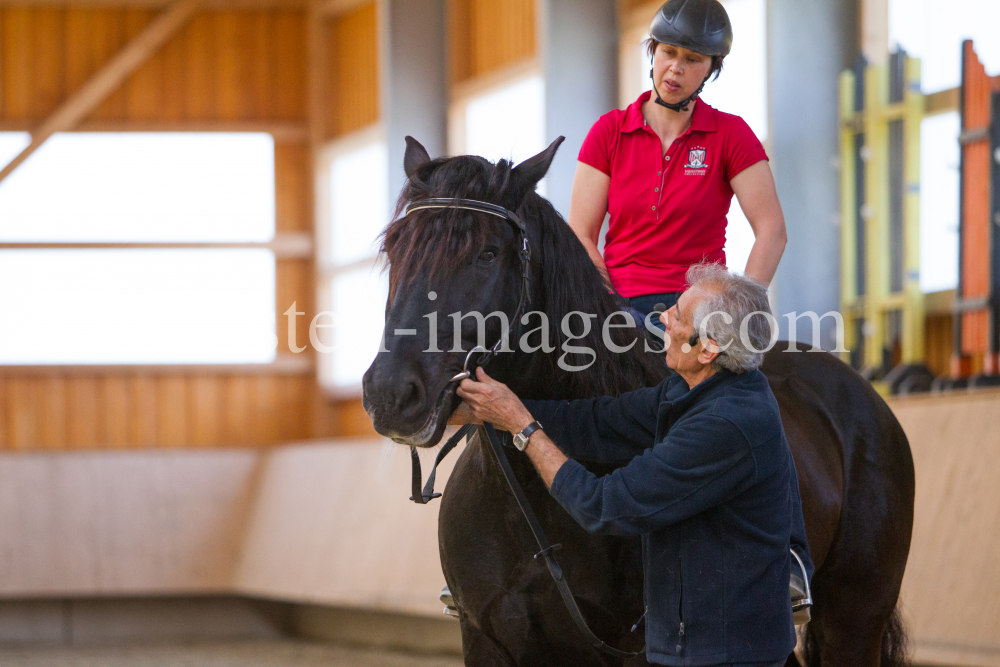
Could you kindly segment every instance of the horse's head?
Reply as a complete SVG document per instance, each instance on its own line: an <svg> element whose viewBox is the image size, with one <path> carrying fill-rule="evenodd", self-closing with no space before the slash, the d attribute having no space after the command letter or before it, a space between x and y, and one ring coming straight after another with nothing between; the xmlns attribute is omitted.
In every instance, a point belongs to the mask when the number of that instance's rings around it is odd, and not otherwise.
<svg viewBox="0 0 1000 667"><path fill-rule="evenodd" d="M453 207L421 209L402 215L408 205L434 198L457 198L480 201L518 212L527 196L539 201L533 189L548 170L562 137L544 151L516 166L504 159L495 165L480 157L464 156L431 160L424 147L408 136L403 168L409 180L400 197L395 219L384 231L382 249L389 263L389 295L386 307L384 344L363 379L364 405L377 431L403 444L428 447L439 441L450 415L459 402L452 377L461 372L468 352L478 345L493 346L505 333L522 295L521 245L516 225L496 214ZM501 354L489 370L499 379L509 376L516 354ZM518 340L508 343L513 351Z"/></svg>

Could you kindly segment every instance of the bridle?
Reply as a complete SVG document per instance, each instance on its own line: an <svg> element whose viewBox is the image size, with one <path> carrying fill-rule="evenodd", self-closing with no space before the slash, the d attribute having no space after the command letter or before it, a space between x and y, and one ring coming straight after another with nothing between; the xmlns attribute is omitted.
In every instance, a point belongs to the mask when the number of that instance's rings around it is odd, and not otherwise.
<svg viewBox="0 0 1000 667"><path fill-rule="evenodd" d="M510 340L515 328L519 327L520 319L530 301L530 249L524 222L513 212L499 205L475 200L459 198L430 198L413 202L406 208L405 215L421 210L436 209L459 209L485 213L503 219L511 225L518 237L518 254L522 269L520 297L513 316L509 321L507 331L503 333L489 351L478 347L472 350L467 357L462 372L453 377L451 381L460 381L472 375L469 366L472 354L478 350L482 350L481 355L475 364L483 367L498 354L504 342Z"/></svg>
<svg viewBox="0 0 1000 667"><path fill-rule="evenodd" d="M434 465L425 485L421 490L422 472L416 447L410 446L412 470L411 486L412 490L411 500L418 504L425 504L442 494L433 492L437 466L462 440L477 432L490 444L507 482L532 532L540 550L533 557L544 560L567 609L578 628L594 648L615 657L626 658L636 657L640 653L623 651L608 645L595 635L586 623L554 553L563 545L550 543L513 471L498 434L492 424L486 422L481 426L466 424L451 436L436 456ZM484 213L503 219L512 225L518 237L518 254L522 267L521 293L514 315L509 321L507 330L489 350L477 345L467 354L462 371L451 378L448 385L467 379L475 380L474 366L484 366L498 354L505 340L510 340L530 300L530 250L525 225L515 213L501 206L482 201L459 198L430 198L411 203L406 209L405 215L421 210L436 209L458 209ZM638 629L638 621L632 630Z"/></svg>

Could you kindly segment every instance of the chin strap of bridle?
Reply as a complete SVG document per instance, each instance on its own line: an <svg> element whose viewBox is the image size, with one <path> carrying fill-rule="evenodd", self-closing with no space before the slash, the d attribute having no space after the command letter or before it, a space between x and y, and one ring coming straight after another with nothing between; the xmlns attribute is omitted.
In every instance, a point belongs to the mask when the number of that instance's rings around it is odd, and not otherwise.
<svg viewBox="0 0 1000 667"><path fill-rule="evenodd" d="M652 89L655 96L655 103L666 108L676 112L686 112L688 109L688 105L698 97L711 76L711 73L706 77L696 91L691 95L685 99L677 103L669 103L664 101L660 96L657 89L652 67L650 68L650 78L652 82Z"/></svg>

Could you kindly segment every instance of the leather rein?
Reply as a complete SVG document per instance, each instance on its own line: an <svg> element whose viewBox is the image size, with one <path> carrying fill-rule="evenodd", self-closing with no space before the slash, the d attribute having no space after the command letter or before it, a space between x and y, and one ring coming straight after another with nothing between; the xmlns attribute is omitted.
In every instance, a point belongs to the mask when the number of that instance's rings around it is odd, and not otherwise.
<svg viewBox="0 0 1000 667"><path fill-rule="evenodd" d="M507 482L532 532L539 550L532 558L543 559L569 613L576 625L595 649L618 658L635 658L640 652L628 652L609 646L590 630L579 608L554 552L562 548L561 544L550 543L510 464L498 433L491 423L480 425L466 424L450 437L437 455L426 483L421 490L422 470L416 447L410 446L412 469L411 500L418 504L425 504L442 494L433 492L437 466L461 441L477 432L489 443ZM475 366L484 366L498 354L505 340L509 339L529 302L530 255L529 244L524 223L515 213L501 206L476 200L454 198L432 198L414 202L407 207L405 214L427 209L460 209L489 214L503 219L513 226L519 240L519 257L522 267L521 292L517 307L507 329L490 350L477 346L467 354L462 371L451 378L448 384L460 382L467 378L475 380Z"/></svg>

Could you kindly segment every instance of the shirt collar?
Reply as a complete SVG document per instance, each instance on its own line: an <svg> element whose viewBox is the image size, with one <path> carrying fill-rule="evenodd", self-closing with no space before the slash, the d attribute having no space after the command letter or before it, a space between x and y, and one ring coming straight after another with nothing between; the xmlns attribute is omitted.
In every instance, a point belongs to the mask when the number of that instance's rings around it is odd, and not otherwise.
<svg viewBox="0 0 1000 667"><path fill-rule="evenodd" d="M699 98L692 113L691 125L688 131L695 132L713 132L717 131L716 113L715 109ZM621 127L621 132L628 133L640 129L645 123L641 108L644 103L650 99L652 91L645 91L631 104L626 108L624 121Z"/></svg>
<svg viewBox="0 0 1000 667"><path fill-rule="evenodd" d="M689 388L685 381L679 375L675 373L676 378L671 378L673 381L665 395L665 399L673 404L676 408L684 409L705 393L718 385L730 382L740 376L726 369L719 369L710 377L692 388Z"/></svg>

